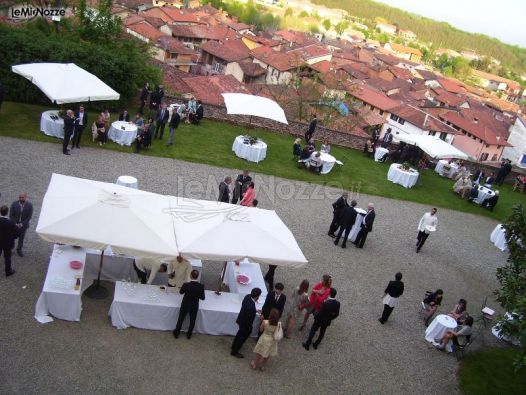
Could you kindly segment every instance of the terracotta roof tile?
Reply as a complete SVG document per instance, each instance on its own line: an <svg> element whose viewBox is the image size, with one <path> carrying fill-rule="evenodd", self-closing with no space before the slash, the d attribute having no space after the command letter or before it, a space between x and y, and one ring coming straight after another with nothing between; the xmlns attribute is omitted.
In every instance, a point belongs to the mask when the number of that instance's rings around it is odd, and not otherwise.
<svg viewBox="0 0 526 395"><path fill-rule="evenodd" d="M203 103L221 106L224 105L224 101L222 93L249 93L249 91L238 81L231 75L216 75L214 76L200 76L188 78L183 78L183 80L190 88L195 97L203 101Z"/></svg>
<svg viewBox="0 0 526 395"><path fill-rule="evenodd" d="M183 54L195 54L197 52L185 46L182 42L178 40L173 37L168 36L164 36L157 40L157 46L161 48L165 49L172 53Z"/></svg>
<svg viewBox="0 0 526 395"><path fill-rule="evenodd" d="M211 40L201 45L201 50L210 54L216 57L224 60L228 62L238 62L249 57L249 51L246 46L244 50L230 40L219 42L221 41L217 41ZM238 41L244 46L244 45L239 39Z"/></svg>
<svg viewBox="0 0 526 395"><path fill-rule="evenodd" d="M251 55L256 59L280 71L286 71L294 69L300 67L304 63L303 59L297 54L293 54L275 51L267 47L260 47L251 51Z"/></svg>
<svg viewBox="0 0 526 395"><path fill-rule="evenodd" d="M144 21L131 25L126 28L135 32L141 36L146 38L153 42L155 42L162 37L166 35L157 29L153 27L149 24Z"/></svg>
<svg viewBox="0 0 526 395"><path fill-rule="evenodd" d="M440 78L437 80L442 87L448 92L457 94L458 93L466 93L466 89L462 86L453 80L451 79L444 78Z"/></svg>
<svg viewBox="0 0 526 395"><path fill-rule="evenodd" d="M447 112L439 116L444 120L450 123L480 139L485 143L490 145L511 146L504 138L498 135L485 124L482 122L475 123L475 122L469 120L454 112Z"/></svg>
<svg viewBox="0 0 526 395"><path fill-rule="evenodd" d="M384 111L388 111L392 108L397 107L399 103L391 99L384 94L364 84L349 83L347 86L347 90L350 95L368 104L380 109Z"/></svg>
<svg viewBox="0 0 526 395"><path fill-rule="evenodd" d="M171 27L173 36L176 37L192 38L212 40L222 40L228 37L234 38L237 35L233 31L225 27L219 26L210 27L202 25L175 25Z"/></svg>
<svg viewBox="0 0 526 395"><path fill-rule="evenodd" d="M258 64L257 63L245 62L240 62L239 65L246 76L255 77L266 74L266 69L265 69Z"/></svg>

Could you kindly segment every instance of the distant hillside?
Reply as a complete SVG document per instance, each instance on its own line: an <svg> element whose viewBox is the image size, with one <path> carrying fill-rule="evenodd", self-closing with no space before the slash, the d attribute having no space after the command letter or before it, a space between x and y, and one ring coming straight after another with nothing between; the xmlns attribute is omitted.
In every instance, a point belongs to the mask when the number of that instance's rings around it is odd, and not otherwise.
<svg viewBox="0 0 526 395"><path fill-rule="evenodd" d="M459 50L467 48L471 49L482 55L491 56L501 61L502 65L518 73L526 73L526 49L503 43L497 39L480 34L469 33L455 28L447 23L437 21L369 0L311 0L312 3L326 6L330 8L338 8L348 11L351 15L372 20L377 17L385 18L392 24L397 24L403 29L409 29L415 33L421 42L432 42L437 46Z"/></svg>

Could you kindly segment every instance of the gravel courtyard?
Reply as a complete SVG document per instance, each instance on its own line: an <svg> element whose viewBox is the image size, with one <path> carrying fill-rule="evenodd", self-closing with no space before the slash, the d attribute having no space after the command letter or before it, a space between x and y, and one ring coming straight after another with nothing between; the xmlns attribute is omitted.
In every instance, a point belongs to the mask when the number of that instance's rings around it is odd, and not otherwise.
<svg viewBox="0 0 526 395"><path fill-rule="evenodd" d="M444 288L445 296L440 312L450 311L461 296L467 299L469 312L476 316L485 297L490 297L497 286L495 271L508 257L490 243L489 236L497 222L486 218L438 208L439 228L428 240L419 255L414 250L417 223L428 206L353 193L359 207L365 207L369 201L374 202L377 214L374 228L363 249L335 247L327 234L332 212L331 204L341 191L256 174L255 181L261 208L274 209L293 232L310 264L301 269L276 269L276 280L284 283L286 295L306 277L313 285L325 273L331 274L342 306L340 316L330 327L318 350L305 351L300 345L304 335L296 331L291 339L279 343L279 355L271 360L266 372L253 372L249 366L254 341L249 339L242 350L246 359L235 359L228 354L232 338L195 334L190 342L183 336L175 341L171 333L134 329L116 330L107 316L112 297L102 301L83 298L82 320L77 323L57 320L44 326L33 319L35 303L42 288L52 246L34 234L42 201L52 172L110 182L125 174L136 176L141 189L158 193L209 199L216 199L217 183L226 175L236 176L240 169L218 168L166 159L94 149L73 150L71 157L62 155L60 145L0 137L0 204L9 204L23 191L27 191L35 209L30 231L26 235L25 258L13 257L16 275L9 278L0 275L0 394L38 393L43 394L122 394L175 393L179 394L230 393L295 393L446 394L458 393L456 374L458 365L455 357L433 349L423 338L424 327L418 316L422 297L426 289ZM381 299L385 286L398 270L403 273L406 290L388 323L382 325L377 321L382 309ZM220 262L204 262L204 281L209 289L218 281ZM474 346L493 345L493 338L484 329Z"/></svg>

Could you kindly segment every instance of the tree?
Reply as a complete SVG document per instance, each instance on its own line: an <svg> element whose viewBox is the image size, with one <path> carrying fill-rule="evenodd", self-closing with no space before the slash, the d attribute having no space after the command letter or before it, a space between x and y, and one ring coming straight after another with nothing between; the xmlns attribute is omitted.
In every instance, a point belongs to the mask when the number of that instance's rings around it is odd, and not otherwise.
<svg viewBox="0 0 526 395"><path fill-rule="evenodd" d="M509 251L509 256L507 261L507 265L497 269L497 279L501 287L495 291L496 299L506 311L512 313L514 318L513 320L507 320L502 317L498 320L501 334L520 340L522 347L522 354L513 362L517 371L526 366L526 242L526 211L523 205L518 205L513 208L513 213L503 225L505 230L506 240Z"/></svg>
<svg viewBox="0 0 526 395"><path fill-rule="evenodd" d="M284 13L284 18L286 18L292 16L293 16L293 9L289 7L287 7Z"/></svg>
<svg viewBox="0 0 526 395"><path fill-rule="evenodd" d="M349 26L349 22L344 20L342 20L335 25L335 31L341 36Z"/></svg>
<svg viewBox="0 0 526 395"><path fill-rule="evenodd" d="M308 27L310 33L315 34L320 33L320 31L318 25L313 24L309 25L309 29Z"/></svg>
<svg viewBox="0 0 526 395"><path fill-rule="evenodd" d="M305 18L309 16L309 14L304 10L300 12L299 17L301 18Z"/></svg>
<svg viewBox="0 0 526 395"><path fill-rule="evenodd" d="M80 0L76 13L79 21L79 31L81 38L92 41L105 42L113 40L119 37L122 33L122 22L120 18L112 15L111 11L112 5L112 0L99 0L97 7L93 8L88 7L85 0Z"/></svg>
<svg viewBox="0 0 526 395"><path fill-rule="evenodd" d="M332 25L330 20L329 19L325 19L322 24L323 24L324 27L326 31L329 31Z"/></svg>
<svg viewBox="0 0 526 395"><path fill-rule="evenodd" d="M380 42L381 44L385 44L385 43L389 42L389 36L385 33L381 33L376 36L376 40Z"/></svg>

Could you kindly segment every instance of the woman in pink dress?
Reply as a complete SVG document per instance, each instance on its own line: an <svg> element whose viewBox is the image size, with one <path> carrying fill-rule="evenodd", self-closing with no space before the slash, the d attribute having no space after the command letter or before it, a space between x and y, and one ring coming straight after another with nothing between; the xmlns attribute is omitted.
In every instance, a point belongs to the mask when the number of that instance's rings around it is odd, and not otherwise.
<svg viewBox="0 0 526 395"><path fill-rule="evenodd" d="M309 317L311 313L319 312L321 308L323 303L329 296L332 283L332 279L330 275L326 274L322 276L322 281L313 286L309 301L310 305L307 309L305 314L303 323L299 330L302 331L305 327Z"/></svg>
<svg viewBox="0 0 526 395"><path fill-rule="evenodd" d="M250 183L247 189L244 194L240 204L244 206L251 207L252 203L256 196L256 193L254 187L254 182L250 182Z"/></svg>

